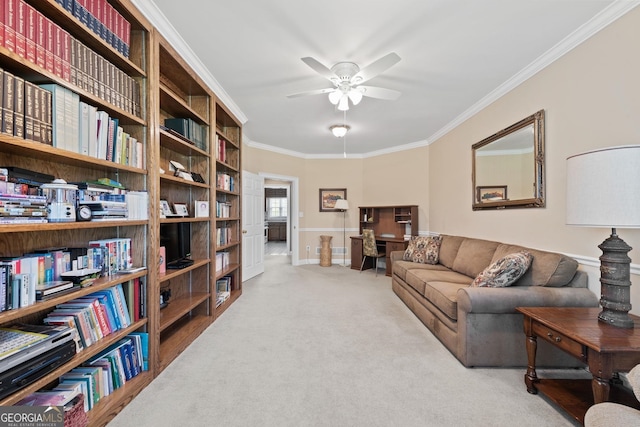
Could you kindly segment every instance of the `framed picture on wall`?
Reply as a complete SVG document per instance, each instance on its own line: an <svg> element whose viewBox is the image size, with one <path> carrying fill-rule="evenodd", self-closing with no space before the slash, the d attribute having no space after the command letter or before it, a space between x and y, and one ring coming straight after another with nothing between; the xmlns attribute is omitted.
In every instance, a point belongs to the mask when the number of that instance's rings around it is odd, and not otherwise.
<svg viewBox="0 0 640 427"><path fill-rule="evenodd" d="M347 199L347 191L345 187L341 189L319 189L319 212L332 212L336 211L335 206L336 201L340 199Z"/></svg>
<svg viewBox="0 0 640 427"><path fill-rule="evenodd" d="M507 188L506 184L501 186L476 186L477 195L476 195L478 203L482 203L507 200Z"/></svg>

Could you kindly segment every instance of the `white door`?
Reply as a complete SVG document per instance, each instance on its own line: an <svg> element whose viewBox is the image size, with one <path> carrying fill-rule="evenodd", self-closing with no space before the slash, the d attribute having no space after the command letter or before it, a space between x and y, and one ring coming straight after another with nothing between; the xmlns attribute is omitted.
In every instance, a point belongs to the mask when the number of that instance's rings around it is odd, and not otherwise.
<svg viewBox="0 0 640 427"><path fill-rule="evenodd" d="M258 175L242 170L242 177L243 188L242 195L242 231L243 235L242 244L242 277L244 281L264 272L264 178Z"/></svg>

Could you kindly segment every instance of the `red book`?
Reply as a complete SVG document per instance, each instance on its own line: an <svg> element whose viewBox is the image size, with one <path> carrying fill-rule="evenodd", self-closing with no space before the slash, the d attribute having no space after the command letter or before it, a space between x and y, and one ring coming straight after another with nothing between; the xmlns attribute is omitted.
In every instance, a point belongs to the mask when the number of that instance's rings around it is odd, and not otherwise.
<svg viewBox="0 0 640 427"><path fill-rule="evenodd" d="M26 56L26 5L23 0L16 0L15 31L15 51L20 57L25 58Z"/></svg>
<svg viewBox="0 0 640 427"><path fill-rule="evenodd" d="M0 7L0 46L5 46L4 38L5 36L5 18L6 8L4 2Z"/></svg>
<svg viewBox="0 0 640 427"><path fill-rule="evenodd" d="M37 12L32 6L27 4L26 7L26 59L33 63L36 63L36 59L37 19Z"/></svg>
<svg viewBox="0 0 640 427"><path fill-rule="evenodd" d="M61 52L62 58L62 78L67 81L71 80L70 76L71 72L71 38L70 34L65 31L62 31L62 48Z"/></svg>
<svg viewBox="0 0 640 427"><path fill-rule="evenodd" d="M5 25L4 45L9 51L16 52L16 0L4 0L3 5L4 9Z"/></svg>
<svg viewBox="0 0 640 427"><path fill-rule="evenodd" d="M54 70L54 46L55 42L54 33L54 28L55 24L50 20L45 18L44 23L45 21L45 69L53 74Z"/></svg>
<svg viewBox="0 0 640 427"><path fill-rule="evenodd" d="M36 10L35 13L36 13L35 44L35 61L37 65L44 69L45 67L45 57L46 23L46 19L44 15L40 12Z"/></svg>
<svg viewBox="0 0 640 427"><path fill-rule="evenodd" d="M63 33L64 31L61 27L54 23L53 26L53 62L53 71L56 76L62 77L62 66L63 44Z"/></svg>

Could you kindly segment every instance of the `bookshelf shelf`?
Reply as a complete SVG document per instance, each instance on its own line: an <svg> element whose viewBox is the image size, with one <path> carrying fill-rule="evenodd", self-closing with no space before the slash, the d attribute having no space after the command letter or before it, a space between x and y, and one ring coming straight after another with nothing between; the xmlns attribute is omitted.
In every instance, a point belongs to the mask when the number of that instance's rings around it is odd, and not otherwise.
<svg viewBox="0 0 640 427"><path fill-rule="evenodd" d="M4 311L0 313L0 324L7 324L16 321L25 317L30 316L55 307L56 305L68 300L84 296L98 291L103 290L124 282L145 276L147 270L135 273L123 275L118 275L96 279L93 285L81 288L71 293L66 293L63 295L42 301L37 302L34 304L20 309Z"/></svg>
<svg viewBox="0 0 640 427"><path fill-rule="evenodd" d="M161 310L160 315L160 331L162 332L198 306L210 299L210 293L192 293L187 296L180 298L172 298L168 306Z"/></svg>
<svg viewBox="0 0 640 427"><path fill-rule="evenodd" d="M158 274L158 278L159 282L162 282L170 280L185 274L189 272L204 266L210 263L210 259L195 259L193 265L186 267L182 269L173 270L169 270L164 274Z"/></svg>
<svg viewBox="0 0 640 427"><path fill-rule="evenodd" d="M5 153L20 156L28 156L35 160L43 160L50 161L71 166L90 168L95 172L111 173L116 172L128 172L134 174L146 175L148 170L120 164L110 161L98 159L93 157L61 149L37 142L26 139L18 138L0 133L0 150Z"/></svg>
<svg viewBox="0 0 640 427"><path fill-rule="evenodd" d="M11 233L55 231L71 230L105 228L134 226L145 225L149 222L145 220L115 220L113 221L107 221L85 222L79 223L75 222L65 223L16 224L1 224L3 234L4 233Z"/></svg>
<svg viewBox="0 0 640 427"><path fill-rule="evenodd" d="M59 376L93 357L103 351L110 346L130 333L142 327L146 322L146 318L144 321L136 322L126 329L120 330L115 333L103 338L96 343L84 349L78 353L70 360L66 363L28 386L0 401L0 406L13 405L30 394L45 387L52 382L56 380Z"/></svg>
<svg viewBox="0 0 640 427"><path fill-rule="evenodd" d="M198 148L191 144L181 139L162 129L160 129L160 137L161 145L167 149L176 152L180 153L186 156L197 156L209 157L209 153L203 150Z"/></svg>
<svg viewBox="0 0 640 427"><path fill-rule="evenodd" d="M177 95L167 87L161 84L160 87L160 100L162 107L162 109L170 115L176 117L185 117L193 119L202 124L208 124L209 122L206 118L197 112Z"/></svg>
<svg viewBox="0 0 640 427"><path fill-rule="evenodd" d="M193 337L201 334L212 322L210 316L196 314L192 314L183 318L164 331L162 343L160 347L160 360L158 370L159 373L165 368L192 343Z"/></svg>
<svg viewBox="0 0 640 427"><path fill-rule="evenodd" d="M199 187L205 189L209 189L209 185L205 183L200 183L196 182L188 181L182 178L171 175L166 173L160 176L162 181L170 182L170 183L182 186L195 187Z"/></svg>
<svg viewBox="0 0 640 427"><path fill-rule="evenodd" d="M229 275L236 271L240 268L240 264L231 264L219 272L216 273L216 280L228 275Z"/></svg>

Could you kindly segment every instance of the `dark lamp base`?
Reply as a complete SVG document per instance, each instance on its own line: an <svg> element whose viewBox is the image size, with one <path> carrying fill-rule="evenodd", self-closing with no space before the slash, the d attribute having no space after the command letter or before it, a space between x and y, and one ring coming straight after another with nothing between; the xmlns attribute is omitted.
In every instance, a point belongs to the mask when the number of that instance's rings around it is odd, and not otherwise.
<svg viewBox="0 0 640 427"><path fill-rule="evenodd" d="M631 260L627 255L632 248L616 235L616 228L612 228L612 235L602 243L599 247L602 251L600 272L601 270L601 296L600 303L603 309L597 318L603 322L616 327L625 328L634 328L634 323L628 313L631 309L630 296L630 266Z"/></svg>

